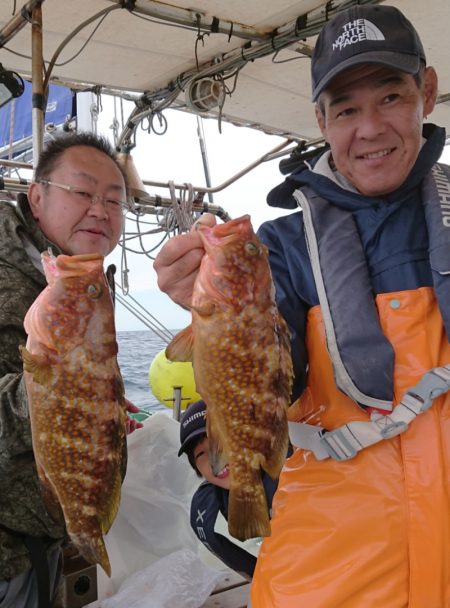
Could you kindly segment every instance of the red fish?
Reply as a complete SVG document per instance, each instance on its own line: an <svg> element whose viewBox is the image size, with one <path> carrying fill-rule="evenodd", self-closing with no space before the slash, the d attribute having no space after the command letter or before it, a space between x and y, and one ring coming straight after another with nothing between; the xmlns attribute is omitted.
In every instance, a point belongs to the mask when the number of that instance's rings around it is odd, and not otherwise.
<svg viewBox="0 0 450 608"><path fill-rule="evenodd" d="M229 534L239 539L270 535L270 523L266 499L261 478L261 469L274 478L278 477L286 456L288 444L287 412L292 382L292 368L288 328L277 310L266 248L258 240L252 228L249 216L242 217L210 228L205 226L198 227L206 251L194 286L192 301L192 324L175 337L165 351L170 360L192 360L197 389L207 405L207 430L212 470L217 475L228 463L230 472L230 488L228 512Z"/></svg>
<svg viewBox="0 0 450 608"><path fill-rule="evenodd" d="M48 285L29 309L24 324L28 337L26 348L21 348L29 406L34 454L47 508L55 519L63 517L71 540L82 556L90 563L99 563L110 577L111 569L103 538L113 523L119 507L122 481L126 464L125 407L123 383L118 365L113 303L103 271L103 257L96 254L57 257L44 253L42 258Z"/></svg>

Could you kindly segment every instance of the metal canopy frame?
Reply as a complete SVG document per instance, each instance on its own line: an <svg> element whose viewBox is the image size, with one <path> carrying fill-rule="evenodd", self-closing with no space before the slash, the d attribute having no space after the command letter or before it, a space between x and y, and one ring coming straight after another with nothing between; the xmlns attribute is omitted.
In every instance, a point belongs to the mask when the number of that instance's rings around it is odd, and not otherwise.
<svg viewBox="0 0 450 608"><path fill-rule="evenodd" d="M117 147L126 154L134 147L133 138L138 125L145 119L159 116L168 107L190 112L196 110L184 100L183 95L194 83L209 79L224 86L224 80L248 65L264 58L276 55L281 49L289 49L295 56L310 57L312 46L308 41L318 33L325 21L344 8L357 4L376 4L381 0L336 0L329 2L322 0L298 0L303 10L297 17L275 27L263 23L259 26L248 25L225 18L213 16L206 10L185 8L151 0L104 0L110 4L72 30L57 47L46 68L43 55L43 21L42 6L46 0L28 0L17 14L10 19L0 30L0 49L27 26L31 25L31 77L33 89L33 158L37 157L43 145L44 115L46 92L49 83L63 84L77 91L92 91L121 97L135 104L118 139ZM233 36L235 46L225 52L221 52L192 68L178 73L163 87L156 87L142 93L122 90L92 82L83 82L52 74L59 55L71 39L101 14L105 14L118 9L157 19L161 23L178 24L200 35L212 33ZM196 187L196 191L206 193L218 192L255 167L273 157L290 153L295 148L287 148L291 142L299 144L306 150L321 144L323 139L315 137L304 137L256 122L250 124L248 120L228 116L223 107L211 107L203 112L197 109L196 114L256 128L284 137L287 141L281 147L286 150L281 153L277 147L269 152L219 186L211 187ZM444 91L439 94L438 103L449 104L450 93ZM145 184L157 187L168 187L167 183L146 180ZM183 189L186 185L177 183L176 188ZM244 44L236 45L242 39ZM396 0L400 3L406 0Z"/></svg>

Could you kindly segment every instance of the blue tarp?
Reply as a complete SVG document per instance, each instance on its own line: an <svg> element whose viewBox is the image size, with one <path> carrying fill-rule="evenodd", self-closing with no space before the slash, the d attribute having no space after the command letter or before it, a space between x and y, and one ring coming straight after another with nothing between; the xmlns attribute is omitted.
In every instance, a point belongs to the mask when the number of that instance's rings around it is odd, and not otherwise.
<svg viewBox="0 0 450 608"><path fill-rule="evenodd" d="M25 89L23 95L0 109L0 149L10 144L10 124L12 103L14 103L14 123L13 142L15 143L32 135L32 87L30 82L25 81ZM72 118L75 114L75 109L76 97L70 89L62 86L54 85L50 85L47 105L45 117L45 124L52 123L56 125L62 125L68 116Z"/></svg>

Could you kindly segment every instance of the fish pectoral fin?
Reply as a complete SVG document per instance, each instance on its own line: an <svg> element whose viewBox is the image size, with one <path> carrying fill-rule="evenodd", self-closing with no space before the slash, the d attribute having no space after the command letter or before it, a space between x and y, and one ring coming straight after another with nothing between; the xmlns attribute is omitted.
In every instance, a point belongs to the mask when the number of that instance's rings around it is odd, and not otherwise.
<svg viewBox="0 0 450 608"><path fill-rule="evenodd" d="M216 307L214 303L210 302L202 307L198 306L190 306L190 309L196 312L198 315L203 316L211 316L215 311Z"/></svg>
<svg viewBox="0 0 450 608"><path fill-rule="evenodd" d="M171 361L178 361L180 362L193 360L193 351L194 337L191 324L175 336L166 348L165 353L167 359Z"/></svg>
<svg viewBox="0 0 450 608"><path fill-rule="evenodd" d="M207 410L206 417L208 444L208 457L211 468L214 475L218 475L229 462L229 458L223 447L219 432L211 416L208 416L208 412Z"/></svg>
<svg viewBox="0 0 450 608"><path fill-rule="evenodd" d="M24 346L18 346L24 363L24 370L28 372L33 376L33 380L38 383L43 385L48 383L52 374L52 368L48 358L44 355L38 355L30 353Z"/></svg>
<svg viewBox="0 0 450 608"><path fill-rule="evenodd" d="M230 488L228 510L228 528L230 535L239 540L244 541L251 538L270 536L271 532L268 505L261 477L261 471L258 469L251 469L249 478L247 474L245 483L240 484L236 481Z"/></svg>
<svg viewBox="0 0 450 608"><path fill-rule="evenodd" d="M217 445L211 446L211 442L209 439L209 450L208 455L211 468L214 475L218 475L225 467L229 461L228 455Z"/></svg>

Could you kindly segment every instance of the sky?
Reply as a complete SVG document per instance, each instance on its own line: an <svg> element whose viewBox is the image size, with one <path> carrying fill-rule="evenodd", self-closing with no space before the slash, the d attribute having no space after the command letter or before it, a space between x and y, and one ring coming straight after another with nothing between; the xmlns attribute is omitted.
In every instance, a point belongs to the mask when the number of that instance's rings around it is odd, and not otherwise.
<svg viewBox="0 0 450 608"><path fill-rule="evenodd" d="M175 110L167 110L164 114L167 119L167 132L161 136L138 129L136 146L131 153L141 179L163 182L171 180L177 183L190 183L196 186L206 185L199 141L197 134L197 121L195 116ZM266 135L248 128L237 127L222 122L220 134L217 120L205 119L203 125L212 187L219 185L285 140L279 137ZM268 207L265 200L267 192L285 179L278 169L279 159L264 163L241 178L234 184L215 194L213 203L225 209L232 218L249 212L255 231L263 221L280 216L286 212ZM126 252L130 294L136 299L168 329L180 329L190 324L190 314L175 304L158 289L152 262L146 255ZM145 326L118 302L116 313L117 331L143 330ZM114 111L110 98L102 98L103 112L99 116L98 131L113 140L112 126ZM115 263L119 273L122 266L122 251L119 246L107 259L106 263ZM161 233L145 239L145 247L156 245L161 240ZM159 194L169 198L169 190L146 186L150 194ZM135 224L128 222L126 230L135 231ZM130 246L137 250L139 243L134 239Z"/></svg>
<svg viewBox="0 0 450 608"><path fill-rule="evenodd" d="M206 184L198 135L196 116L173 110L168 110L163 113L167 120L167 132L161 136L138 129L135 147L131 153L141 179L163 182L172 180L176 183L189 183L199 186ZM222 123L220 134L217 119L203 119L203 126L212 187L217 187L261 156L281 143L283 139L250 129ZM250 214L255 231L261 223L287 213L285 210L269 208L266 202L267 193L285 179L279 170L279 158L262 164L230 186L214 195L214 204L221 206L232 217L238 217L246 213ZM152 260L142 254L127 253L129 293L168 329L179 329L189 325L191 314L175 304L158 289ZM146 326L118 303L116 309L116 325L118 331L144 330ZM114 115L112 99L105 96L102 100L103 111L99 114L98 131L113 140L112 126ZM119 274L122 266L122 250L119 246L107 259L106 263L115 263ZM149 248L157 244L161 238L160 234L145 238L144 245ZM151 195L160 194L169 198L169 191L148 186L147 190ZM450 149L448 146L441 159L450 164ZM127 224L127 230L135 231L135 224ZM134 240L129 245L136 250L138 242Z"/></svg>

